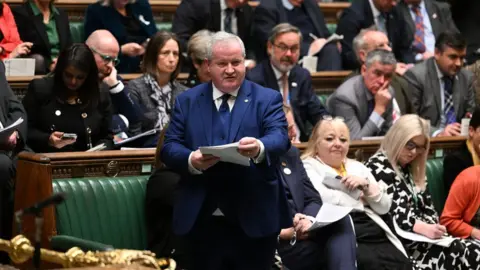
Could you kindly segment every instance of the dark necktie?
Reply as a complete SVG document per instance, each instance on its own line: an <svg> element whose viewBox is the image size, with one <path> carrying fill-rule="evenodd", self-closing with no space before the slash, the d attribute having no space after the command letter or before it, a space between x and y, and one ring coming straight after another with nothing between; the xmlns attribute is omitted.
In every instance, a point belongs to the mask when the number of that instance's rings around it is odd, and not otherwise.
<svg viewBox="0 0 480 270"><path fill-rule="evenodd" d="M229 108L228 101L231 95L229 94L225 94L221 97L222 101L222 102L220 106L218 111L219 111L220 116L223 123L227 129L228 131L230 120L230 110Z"/></svg>
<svg viewBox="0 0 480 270"><path fill-rule="evenodd" d="M369 100L367 105L368 107L367 106L368 110L368 114L367 119L369 118L372 113L374 109L375 104L375 100L372 98L373 99Z"/></svg>
<svg viewBox="0 0 480 270"><path fill-rule="evenodd" d="M443 78L444 84L444 113L446 121L446 125L457 122L456 121L456 117L454 108L453 95L453 82L454 84L453 78L452 78L448 76L444 76Z"/></svg>
<svg viewBox="0 0 480 270"><path fill-rule="evenodd" d="M226 11L226 15L224 21L224 31L229 33L233 33L232 26L232 17L233 9L229 8L228 8L224 11Z"/></svg>

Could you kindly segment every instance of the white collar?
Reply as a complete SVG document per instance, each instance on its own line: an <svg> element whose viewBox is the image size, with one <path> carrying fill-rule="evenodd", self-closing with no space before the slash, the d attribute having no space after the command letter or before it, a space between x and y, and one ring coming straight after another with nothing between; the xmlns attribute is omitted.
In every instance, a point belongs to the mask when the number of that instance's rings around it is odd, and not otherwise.
<svg viewBox="0 0 480 270"><path fill-rule="evenodd" d="M277 80L277 81L281 79L283 75L284 74L280 71L270 62L270 64L274 72L275 76ZM289 75L291 70L290 69L287 73L287 78Z"/></svg>
<svg viewBox="0 0 480 270"><path fill-rule="evenodd" d="M294 6L288 1L290 0L282 0L282 3L285 9L289 10L293 10L294 8Z"/></svg>
<svg viewBox="0 0 480 270"><path fill-rule="evenodd" d="M373 15L374 19L378 18L379 15L381 15L381 13L375 6L373 2L373 0L369 0L369 2Z"/></svg>
<svg viewBox="0 0 480 270"><path fill-rule="evenodd" d="M220 5L221 11L223 11L228 8L228 7L225 1L227 0L220 0Z"/></svg>
<svg viewBox="0 0 480 270"><path fill-rule="evenodd" d="M225 93L219 90L212 82L213 94L213 99L214 101L222 97ZM237 89L234 91L227 94L229 94L234 97L236 97L238 94L239 89Z"/></svg>

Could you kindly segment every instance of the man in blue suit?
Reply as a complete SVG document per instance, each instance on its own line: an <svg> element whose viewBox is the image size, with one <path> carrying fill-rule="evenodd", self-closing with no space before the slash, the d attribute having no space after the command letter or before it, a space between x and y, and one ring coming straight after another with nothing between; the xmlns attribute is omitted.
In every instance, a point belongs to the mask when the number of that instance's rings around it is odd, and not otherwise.
<svg viewBox="0 0 480 270"><path fill-rule="evenodd" d="M245 79L245 48L241 39L234 35L219 31L213 36L207 52L207 62L212 82L200 85L185 92L177 97L161 153L162 160L167 166L182 175L174 207L173 227L176 234L186 235L190 243L193 269L254 269L265 270L270 268L273 261L278 234L282 228L290 227L292 223L283 187L276 170L278 160L290 147L285 116L282 110L282 97L278 92L262 87ZM241 155L250 158L250 166L245 166L223 162L219 162L219 158L201 153L198 147L228 144L234 142L239 142L238 151Z"/></svg>
<svg viewBox="0 0 480 270"><path fill-rule="evenodd" d="M290 270L308 270L312 269L345 270L356 270L356 239L351 220L349 216L325 227L308 232L308 229L312 226L312 222L322 206L322 201L320 195L311 182L303 166L298 149L292 146L288 152L280 157L280 163L277 167L281 178L285 187L287 197L294 221L294 227L283 229L279 236L279 240L278 251L284 267L285 266ZM287 121L289 125L289 138L295 137L295 130L293 127L293 117L290 107L284 106ZM292 245L294 237L296 240L296 244Z"/></svg>
<svg viewBox="0 0 480 270"><path fill-rule="evenodd" d="M248 72L247 78L263 86L277 90L281 93L284 99L284 103L288 104L292 107L297 131L297 139L293 142L307 141L309 136L307 120L313 127L323 115L327 113L324 107L320 102L313 89L311 77L309 71L297 65L300 54L300 46L302 38L302 34L298 28L287 23L283 23L274 27L271 32L267 44L269 58L259 63L255 68Z"/></svg>

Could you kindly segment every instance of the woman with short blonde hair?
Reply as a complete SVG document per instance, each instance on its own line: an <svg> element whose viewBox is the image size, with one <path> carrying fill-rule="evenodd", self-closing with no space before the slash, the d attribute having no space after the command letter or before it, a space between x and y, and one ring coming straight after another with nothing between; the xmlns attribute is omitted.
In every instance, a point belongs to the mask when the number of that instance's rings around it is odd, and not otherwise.
<svg viewBox="0 0 480 270"><path fill-rule="evenodd" d="M404 231L421 235L434 240L443 238L447 232L445 227L439 224L439 217L433 205L431 196L427 188L426 165L430 142L430 123L417 115L404 115L390 128L385 137L378 152L369 159L366 165L376 179L388 185L388 194L393 197L393 203L390 212L393 218L393 224L397 232ZM404 238L403 242L418 266L423 269L480 269L479 262L480 245L472 241L455 238L450 246L446 247L426 242L418 242ZM433 182L437 179L429 179Z"/></svg>
<svg viewBox="0 0 480 270"><path fill-rule="evenodd" d="M189 75L186 85L191 88L200 84L211 80L210 75L208 71L208 67L205 61L207 57L207 47L214 32L207 30L201 30L197 32L189 39L187 47L187 54L190 59L192 64Z"/></svg>

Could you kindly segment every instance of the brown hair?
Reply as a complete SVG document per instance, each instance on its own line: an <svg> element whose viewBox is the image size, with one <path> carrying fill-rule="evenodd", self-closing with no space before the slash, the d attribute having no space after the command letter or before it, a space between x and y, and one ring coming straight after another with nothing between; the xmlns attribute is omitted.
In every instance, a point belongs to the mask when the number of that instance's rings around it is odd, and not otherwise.
<svg viewBox="0 0 480 270"><path fill-rule="evenodd" d="M171 82L175 80L180 72L181 62L181 48L179 40L175 34L167 31L160 31L153 35L148 43L144 54L141 68L143 73L147 73L155 77L158 72L157 64L160 51L165 45L167 41L172 40L176 41L178 45L179 49L179 59L176 67L170 78Z"/></svg>

